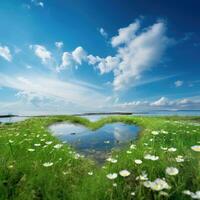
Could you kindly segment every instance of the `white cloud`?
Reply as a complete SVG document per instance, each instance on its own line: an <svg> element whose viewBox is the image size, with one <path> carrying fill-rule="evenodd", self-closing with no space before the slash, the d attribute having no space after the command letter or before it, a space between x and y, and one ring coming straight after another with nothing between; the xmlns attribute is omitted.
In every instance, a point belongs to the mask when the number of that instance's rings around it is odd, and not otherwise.
<svg viewBox="0 0 200 200"><path fill-rule="evenodd" d="M0 46L0 56L7 60L7 61L11 62L12 58L12 56L10 52L10 49L6 46Z"/></svg>
<svg viewBox="0 0 200 200"><path fill-rule="evenodd" d="M44 6L44 5L43 1L33 0L30 1L36 6L43 8Z"/></svg>
<svg viewBox="0 0 200 200"><path fill-rule="evenodd" d="M87 54L85 50L81 47L80 46L78 47L73 51L71 52L64 52L62 56L62 61L61 65L57 67L57 71L60 72L60 71L65 69L71 67L77 66L82 64L83 61L87 61Z"/></svg>
<svg viewBox="0 0 200 200"><path fill-rule="evenodd" d="M135 22L124 28L118 29L118 35L112 37L111 42L112 46L117 49L117 53L113 56L108 56L105 58L101 58L97 56L89 55L88 60L89 64L95 65L100 71L101 74L113 72L114 76L113 85L115 90L121 90L133 86L141 77L143 72L149 70L159 62L166 48L171 44L172 40L166 36L166 26L164 22L160 21L145 29L141 29L140 21L136 20Z"/></svg>
<svg viewBox="0 0 200 200"><path fill-rule="evenodd" d="M158 22L136 36L131 38L127 39L128 43L126 42L124 47L118 49L118 56L121 60L121 61L116 70L113 84L115 89L118 90L122 89L128 86L134 85L134 81L138 79L144 71L149 70L153 66L155 66L160 59L164 51L169 43L169 39L165 35L165 30L166 28L164 23Z"/></svg>
<svg viewBox="0 0 200 200"><path fill-rule="evenodd" d="M151 106L158 106L158 107L162 106L166 106L170 104L169 100L165 97L161 97L161 98L151 103Z"/></svg>
<svg viewBox="0 0 200 200"><path fill-rule="evenodd" d="M99 31L102 36L106 38L108 37L108 35L106 31L102 28L100 28Z"/></svg>
<svg viewBox="0 0 200 200"><path fill-rule="evenodd" d="M68 81L61 81L57 79L39 75L25 76L8 76L0 73L0 87L7 88L11 88L16 90L18 98L26 99L26 102L23 104L37 104L39 105L49 101L50 103L49 107L53 110L55 102L59 102L60 108L60 112L62 112L62 109L70 109L74 112L79 112L79 109L86 110L84 111L98 110L99 107L105 104L106 98L102 93L98 91L98 86L82 82Z"/></svg>
<svg viewBox="0 0 200 200"><path fill-rule="evenodd" d="M200 105L200 102L199 97L196 99L189 97L191 98L187 98L177 99L171 100L165 97L162 97L154 101L134 101L121 103L115 104L112 106L116 109L126 111L134 111L141 110L139 111L157 110L161 109L166 110L171 110L192 109L199 109Z"/></svg>
<svg viewBox="0 0 200 200"><path fill-rule="evenodd" d="M183 85L183 81L179 80L178 80L174 82L176 88L177 87L181 87Z"/></svg>
<svg viewBox="0 0 200 200"><path fill-rule="evenodd" d="M100 71L101 74L107 73L115 69L119 63L119 58L117 57L107 56L106 58L102 58L97 66L97 67Z"/></svg>
<svg viewBox="0 0 200 200"><path fill-rule="evenodd" d="M140 24L138 20L137 21L131 24L127 27L121 28L118 30L118 35L113 37L112 36L111 43L114 48L115 47L121 44L127 43L136 37L136 30L137 32L140 27Z"/></svg>
<svg viewBox="0 0 200 200"><path fill-rule="evenodd" d="M59 49L61 49L63 47L64 43L61 41L57 41L59 42L55 42L55 46Z"/></svg>
<svg viewBox="0 0 200 200"><path fill-rule="evenodd" d="M74 61L80 65L82 64L82 61L86 60L87 56L87 54L84 49L80 46L78 47L72 52L72 56L74 60Z"/></svg>
<svg viewBox="0 0 200 200"><path fill-rule="evenodd" d="M52 60L52 56L51 52L47 50L45 46L39 45L30 45L30 48L34 50L35 55L41 59L43 64L47 64L48 62Z"/></svg>
<svg viewBox="0 0 200 200"><path fill-rule="evenodd" d="M101 61L103 59L98 56L89 55L87 56L88 62L89 64L94 65Z"/></svg>

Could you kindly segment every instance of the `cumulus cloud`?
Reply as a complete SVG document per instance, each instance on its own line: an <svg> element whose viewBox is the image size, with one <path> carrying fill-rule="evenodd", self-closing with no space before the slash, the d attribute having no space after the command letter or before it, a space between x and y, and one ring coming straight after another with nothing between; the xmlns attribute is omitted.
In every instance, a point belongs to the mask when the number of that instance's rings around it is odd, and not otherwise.
<svg viewBox="0 0 200 200"><path fill-rule="evenodd" d="M10 50L7 46L0 46L0 56L6 60L10 62L12 61L12 56Z"/></svg>
<svg viewBox="0 0 200 200"><path fill-rule="evenodd" d="M82 64L82 61L86 60L87 56L87 54L85 50L80 46L76 48L72 53L72 58L73 56L74 61L80 65Z"/></svg>
<svg viewBox="0 0 200 200"><path fill-rule="evenodd" d="M116 69L117 65L118 65L120 60L119 59L118 57L107 56L106 58L101 58L97 66L97 67L100 71L101 74L107 73L115 69Z"/></svg>
<svg viewBox="0 0 200 200"><path fill-rule="evenodd" d="M129 87L134 85L137 80L141 78L143 72L149 70L158 63L161 59L163 54L167 47L171 44L172 40L166 36L166 25L164 22L160 21L146 28L141 28L141 21L137 20L126 27L118 29L118 34L111 39L111 43L112 47L116 49L117 53L113 56L109 56L102 58L92 55L88 56L89 64L95 65L99 69L101 74L113 72L114 76L113 85L115 90L121 90Z"/></svg>
<svg viewBox="0 0 200 200"><path fill-rule="evenodd" d="M99 70L101 75L108 73L113 73L113 80L112 84L115 90L117 91L134 86L141 78L144 72L150 69L158 64L162 58L163 55L168 46L174 41L166 36L166 25L163 21L159 21L148 27L141 27L141 20L137 20L126 27L118 29L118 35L111 37L111 45L116 51L116 55L109 55L105 57L96 56L91 54L88 55L86 51L80 46L76 48L71 52L66 51L62 53L61 64L57 65L56 69L59 73L62 70L72 67L76 68L86 61L89 65L93 65L94 68ZM34 45L33 47L37 56L41 58L43 63L45 63L51 59L51 53L44 46L38 45ZM63 44L62 42L56 42L55 44L57 48L61 48ZM103 34L103 29L101 31Z"/></svg>
<svg viewBox="0 0 200 200"><path fill-rule="evenodd" d="M99 31L102 36L106 38L108 37L108 35L106 31L102 28L100 28Z"/></svg>
<svg viewBox="0 0 200 200"><path fill-rule="evenodd" d="M120 103L113 105L113 106L119 110L124 110L122 111L128 110L126 111L143 110L141 111L156 110L161 109L166 110L171 109L169 110L184 109L199 109L200 105L200 101L198 97L198 99L191 98L187 98L177 99L171 100L165 97L162 97L154 101L135 101Z"/></svg>
<svg viewBox="0 0 200 200"><path fill-rule="evenodd" d="M113 37L112 36L111 43L114 48L115 47L121 44L127 43L136 37L136 31L140 28L140 24L138 20L136 22L132 23L127 27L121 28L118 30L118 35Z"/></svg>
<svg viewBox="0 0 200 200"><path fill-rule="evenodd" d="M35 55L41 59L43 64L47 64L48 62L52 60L52 56L51 52L47 50L45 46L39 45L30 45L30 48L34 50Z"/></svg>
<svg viewBox="0 0 200 200"><path fill-rule="evenodd" d="M77 66L82 64L82 62L87 60L87 54L85 50L81 47L80 46L78 47L73 51L71 52L64 52L62 56L62 61L61 65L57 67L57 71L60 71L70 67Z"/></svg>
<svg viewBox="0 0 200 200"><path fill-rule="evenodd" d="M118 90L122 89L127 86L132 85L134 81L138 79L144 71L149 70L153 66L155 66L159 61L164 51L169 44L169 39L165 36L165 32L166 28L164 22L158 22L139 34L135 36L130 35L129 39L128 37L124 46L118 49L118 56L121 61L116 70L113 84L115 89Z"/></svg>
<svg viewBox="0 0 200 200"><path fill-rule="evenodd" d="M176 88L177 87L181 87L183 85L183 81L179 80L178 80L174 82Z"/></svg>

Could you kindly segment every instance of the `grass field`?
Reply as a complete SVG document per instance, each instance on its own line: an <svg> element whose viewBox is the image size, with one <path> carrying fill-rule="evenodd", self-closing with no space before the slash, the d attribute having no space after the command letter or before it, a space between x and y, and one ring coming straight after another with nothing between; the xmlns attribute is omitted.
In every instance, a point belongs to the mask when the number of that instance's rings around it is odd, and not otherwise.
<svg viewBox="0 0 200 200"><path fill-rule="evenodd" d="M70 116L51 116L53 117L33 118L21 122L10 124L0 124L0 199L29 200L35 199L38 200L55 200L59 199L88 200L121 199L119 200L140 199L148 200L155 199L172 199L181 200L194 198L195 199L200 199L200 161L200 123L200 117L144 117L122 116L108 117L93 123L86 119ZM122 122L130 124L135 124L141 127L142 129L137 140L130 144L119 152L113 152L112 157L102 166L98 166L92 161L78 154L66 144L63 144L48 132L48 126L54 122L69 121L82 124L87 127L95 130L107 123L118 122Z"/></svg>

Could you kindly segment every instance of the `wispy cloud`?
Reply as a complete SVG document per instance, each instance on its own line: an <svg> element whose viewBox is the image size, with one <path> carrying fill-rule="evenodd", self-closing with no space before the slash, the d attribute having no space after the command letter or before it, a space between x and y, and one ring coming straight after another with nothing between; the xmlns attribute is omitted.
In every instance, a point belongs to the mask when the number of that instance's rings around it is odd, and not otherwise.
<svg viewBox="0 0 200 200"><path fill-rule="evenodd" d="M181 87L182 86L184 82L180 80L178 80L174 82L175 87Z"/></svg>
<svg viewBox="0 0 200 200"><path fill-rule="evenodd" d="M99 30L99 33L105 38L109 37L108 36L107 32L104 30L105 29L101 27Z"/></svg>
<svg viewBox="0 0 200 200"><path fill-rule="evenodd" d="M0 46L0 56L6 60L10 62L12 61L12 56L9 48L7 47L9 46Z"/></svg>
<svg viewBox="0 0 200 200"><path fill-rule="evenodd" d="M77 107L88 110L96 109L106 103L106 97L100 91L97 91L98 86L93 85L82 82L69 81L65 82L54 78L46 77L39 75L34 75L30 77L26 76L7 76L3 74L0 74L0 87L12 88L12 89L16 90L17 96L27 100L27 102L32 103L37 101L42 103L50 101L53 102L50 106L54 107L53 103L58 102L63 102L66 104L72 104ZM78 112L75 109L74 112Z"/></svg>

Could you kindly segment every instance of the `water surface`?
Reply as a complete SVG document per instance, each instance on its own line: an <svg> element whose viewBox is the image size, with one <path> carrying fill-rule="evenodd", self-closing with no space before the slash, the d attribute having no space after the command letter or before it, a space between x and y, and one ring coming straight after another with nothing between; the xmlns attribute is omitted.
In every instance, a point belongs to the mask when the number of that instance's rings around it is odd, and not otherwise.
<svg viewBox="0 0 200 200"><path fill-rule="evenodd" d="M137 135L139 131L139 127L133 125L129 125L121 123L106 124L106 125L98 129L99 130L92 131L83 126L75 124L65 123L58 123L50 126L50 131L57 137L61 140L68 143L73 147L80 153L84 155L88 156L98 161L98 162L102 162L108 157L112 150L116 150L122 147L126 144L136 139Z"/></svg>
<svg viewBox="0 0 200 200"><path fill-rule="evenodd" d="M0 118L0 122L3 123L12 123L22 121L28 118L26 117L22 117L18 116L20 117L4 117Z"/></svg>

